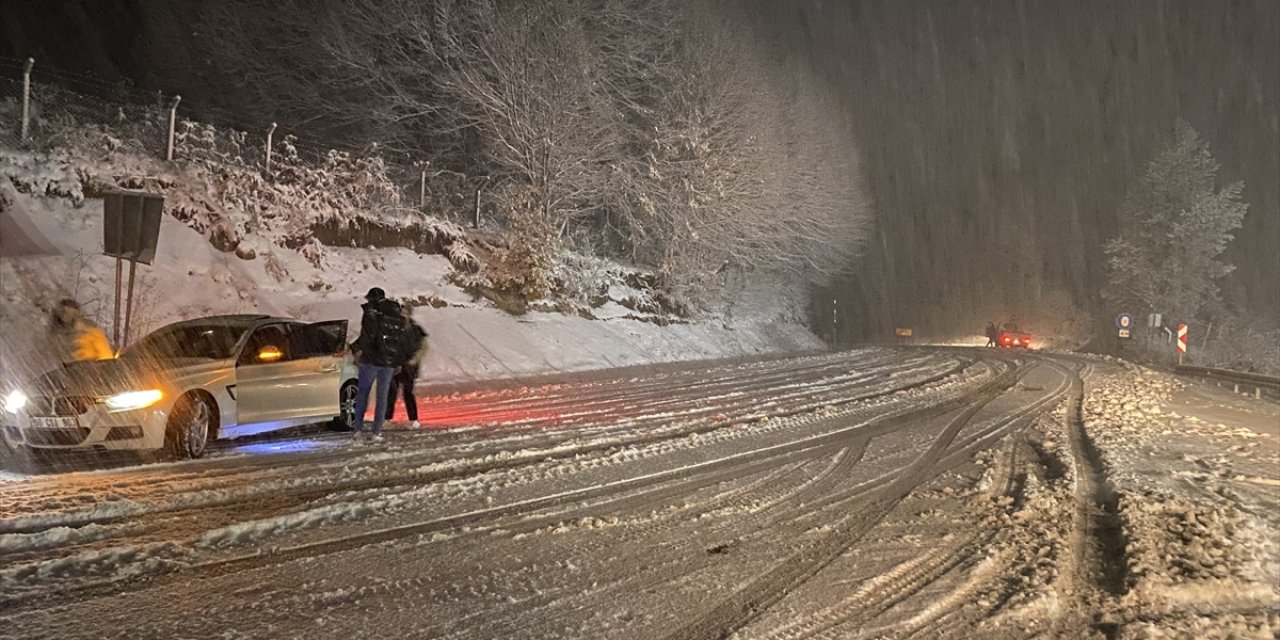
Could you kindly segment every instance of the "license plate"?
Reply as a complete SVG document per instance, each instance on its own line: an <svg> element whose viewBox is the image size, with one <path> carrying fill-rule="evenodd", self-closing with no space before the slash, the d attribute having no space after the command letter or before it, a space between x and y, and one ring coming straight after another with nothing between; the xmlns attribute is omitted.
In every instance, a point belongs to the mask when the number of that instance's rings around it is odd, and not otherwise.
<svg viewBox="0 0 1280 640"><path fill-rule="evenodd" d="M78 427L78 422L76 417L31 417L30 427L40 429L73 429Z"/></svg>

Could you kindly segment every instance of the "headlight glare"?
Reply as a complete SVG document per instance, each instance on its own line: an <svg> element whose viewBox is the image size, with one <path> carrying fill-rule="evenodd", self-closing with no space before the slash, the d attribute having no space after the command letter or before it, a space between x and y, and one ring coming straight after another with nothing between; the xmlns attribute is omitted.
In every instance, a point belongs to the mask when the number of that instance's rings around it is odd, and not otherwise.
<svg viewBox="0 0 1280 640"><path fill-rule="evenodd" d="M163 393L158 389L126 392L113 395L102 399L103 403L113 411L122 411L146 408L160 401L163 397Z"/></svg>
<svg viewBox="0 0 1280 640"><path fill-rule="evenodd" d="M3 407L5 411L16 414L22 410L27 405L28 397L20 390L13 390L3 398Z"/></svg>

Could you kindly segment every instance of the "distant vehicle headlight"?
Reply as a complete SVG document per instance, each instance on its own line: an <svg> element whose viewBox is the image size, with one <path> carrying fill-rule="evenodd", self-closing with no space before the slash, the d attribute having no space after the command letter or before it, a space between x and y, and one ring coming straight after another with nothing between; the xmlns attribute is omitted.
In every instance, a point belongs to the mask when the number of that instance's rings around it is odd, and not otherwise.
<svg viewBox="0 0 1280 640"><path fill-rule="evenodd" d="M113 395L102 399L102 403L107 405L113 411L122 411L146 408L160 401L163 397L163 393L158 389L126 392Z"/></svg>
<svg viewBox="0 0 1280 640"><path fill-rule="evenodd" d="M13 390L3 398L3 410L16 414L24 408L29 398L20 390Z"/></svg>

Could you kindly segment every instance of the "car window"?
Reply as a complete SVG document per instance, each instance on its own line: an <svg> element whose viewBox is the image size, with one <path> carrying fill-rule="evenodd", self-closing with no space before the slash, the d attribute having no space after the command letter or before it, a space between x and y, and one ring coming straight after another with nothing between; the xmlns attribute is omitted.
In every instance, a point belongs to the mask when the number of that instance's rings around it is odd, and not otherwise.
<svg viewBox="0 0 1280 640"><path fill-rule="evenodd" d="M256 329L250 337L241 354L238 364L257 364L261 363L258 357L259 353L266 347L273 347L281 351L281 358L275 362L286 361L290 359L287 337L284 328L279 325L268 325Z"/></svg>
<svg viewBox="0 0 1280 640"><path fill-rule="evenodd" d="M304 358L326 356L330 356L342 350L346 337L346 321L333 321L306 325L298 324L290 327L289 344L289 351L293 358Z"/></svg>
<svg viewBox="0 0 1280 640"><path fill-rule="evenodd" d="M162 360L188 358L223 359L231 357L245 330L244 327L222 325L182 324L162 328L146 336L125 350L121 357L149 358Z"/></svg>

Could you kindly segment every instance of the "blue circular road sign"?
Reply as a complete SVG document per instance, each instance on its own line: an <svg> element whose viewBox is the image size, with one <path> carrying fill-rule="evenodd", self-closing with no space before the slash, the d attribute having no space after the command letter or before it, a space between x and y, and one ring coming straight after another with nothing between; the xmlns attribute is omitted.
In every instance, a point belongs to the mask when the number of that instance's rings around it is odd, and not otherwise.
<svg viewBox="0 0 1280 640"><path fill-rule="evenodd" d="M1121 329L1130 329L1133 325L1133 319L1131 314L1126 312L1124 313L1120 313L1116 318L1115 322L1117 327Z"/></svg>

